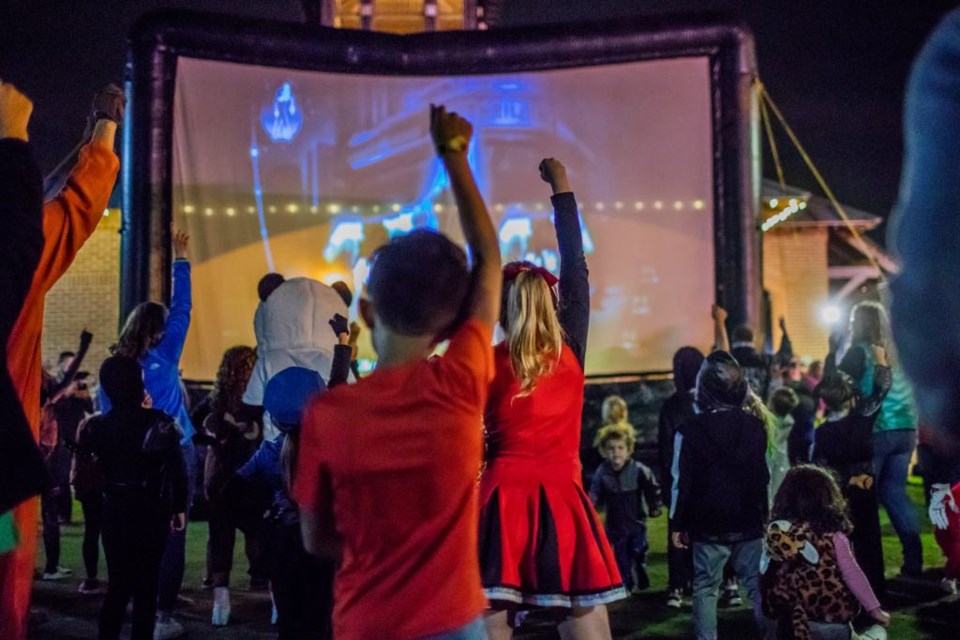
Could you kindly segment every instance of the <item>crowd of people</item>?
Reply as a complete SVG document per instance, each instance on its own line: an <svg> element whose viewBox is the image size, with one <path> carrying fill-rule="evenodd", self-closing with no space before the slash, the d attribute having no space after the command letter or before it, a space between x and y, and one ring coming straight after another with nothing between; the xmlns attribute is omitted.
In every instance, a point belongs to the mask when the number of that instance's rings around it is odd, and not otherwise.
<svg viewBox="0 0 960 640"><path fill-rule="evenodd" d="M496 232L467 160L473 126L460 115L430 105L430 137L448 175L468 252L437 231L415 230L377 249L358 309L379 358L376 371L362 378L355 364L359 324L349 322L350 288L270 273L259 282L254 345L225 351L210 395L193 407L180 375L180 360L190 323L192 301L188 235L174 232L171 303L143 302L128 315L91 392L82 364L93 336L84 331L76 351L62 352L55 372L41 371L39 350L44 295L67 268L98 222L116 178L115 133L126 103L122 92L111 86L96 96L86 136L59 192L46 202L27 139L32 103L10 84L0 82L0 202L8 232L1 237L0 420L5 445L0 451L0 638L24 639L39 518L47 562L40 579L64 580L71 572L60 564L59 526L71 517L71 488L82 505L84 525L82 595L103 593L97 550L102 539L108 577L98 625L101 640L119 639L130 602L133 640L176 638L185 631L174 615L184 575L188 515L198 487L208 504L207 585L213 590L212 626L229 625L231 572L237 532L243 533L252 587L270 591L279 638L470 640L509 638L531 609L556 609L560 637L592 640L612 637L606 606L652 586L646 567L648 519L668 514L668 607L678 608L691 596L693 635L716 639L718 600L750 599L759 638L882 638L889 623L879 512L884 507L903 546L902 576L918 578L923 572L918 516L905 488L922 418L941 420L949 400L919 383L920 416L882 305L868 301L854 307L847 336L832 336L824 360L802 368L781 319L782 344L775 355L757 349L752 328L738 325L728 338L726 310L714 305L715 343L707 355L691 345L674 355L674 394L661 406L658 472L634 459L636 436L623 398L607 397L595 443L604 460L586 485L579 456L590 310L590 284L576 200L563 163L546 157L538 176L551 189L560 276L527 261L502 265ZM960 575L960 477L930 471L930 512L948 560L947 581ZM955 13L930 47L960 60ZM909 296L919 281L910 271L896 294ZM894 306L897 327L910 327L906 312ZM927 345L908 328L906 346Z"/></svg>

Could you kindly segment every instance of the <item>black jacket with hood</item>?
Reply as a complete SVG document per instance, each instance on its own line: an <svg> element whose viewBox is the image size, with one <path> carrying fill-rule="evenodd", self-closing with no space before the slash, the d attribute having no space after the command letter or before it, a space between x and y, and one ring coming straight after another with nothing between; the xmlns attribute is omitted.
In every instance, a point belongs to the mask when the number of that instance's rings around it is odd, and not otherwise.
<svg viewBox="0 0 960 640"><path fill-rule="evenodd" d="M676 482L676 494L671 517L674 531L688 532L692 541L730 543L762 538L768 513L768 495L769 473L766 462L767 439L763 423L757 418L738 409L712 411L693 416L680 427L676 440L676 461L679 473Z"/></svg>

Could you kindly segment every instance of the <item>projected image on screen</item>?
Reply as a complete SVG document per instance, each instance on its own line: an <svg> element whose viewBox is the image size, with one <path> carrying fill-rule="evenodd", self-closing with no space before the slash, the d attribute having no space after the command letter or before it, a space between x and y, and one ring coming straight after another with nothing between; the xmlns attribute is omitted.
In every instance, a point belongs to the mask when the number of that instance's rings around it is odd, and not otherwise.
<svg viewBox="0 0 960 640"><path fill-rule="evenodd" d="M463 242L447 179L428 136L428 104L444 104L473 121L475 132L469 158L498 230L504 260L528 259L556 272L558 264L548 186L540 180L537 168L543 156L563 160L581 208L584 244L590 269L592 313L586 366L588 374L669 370L674 350L688 343L705 349L712 341L709 307L714 299L713 193L709 71L707 59L689 58L529 73L454 77L387 77L308 72L181 58L178 63L174 120L174 225L187 229L194 241L194 318L182 363L186 377L212 379L223 351L234 344L254 344L252 319L257 303L256 283L268 271L363 287L371 253L390 238L422 226L437 229ZM368 341L361 343L361 359L376 358Z"/></svg>

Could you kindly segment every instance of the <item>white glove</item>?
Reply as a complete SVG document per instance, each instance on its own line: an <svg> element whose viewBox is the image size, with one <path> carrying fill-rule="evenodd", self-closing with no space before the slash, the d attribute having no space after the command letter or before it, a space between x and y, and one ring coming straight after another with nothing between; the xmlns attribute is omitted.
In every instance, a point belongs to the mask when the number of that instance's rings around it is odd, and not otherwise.
<svg viewBox="0 0 960 640"><path fill-rule="evenodd" d="M929 516L932 523L938 529L945 530L949 528L949 522L947 514L947 507L954 513L960 513L960 511L953 496L949 484L936 483L931 485L931 499L928 511Z"/></svg>

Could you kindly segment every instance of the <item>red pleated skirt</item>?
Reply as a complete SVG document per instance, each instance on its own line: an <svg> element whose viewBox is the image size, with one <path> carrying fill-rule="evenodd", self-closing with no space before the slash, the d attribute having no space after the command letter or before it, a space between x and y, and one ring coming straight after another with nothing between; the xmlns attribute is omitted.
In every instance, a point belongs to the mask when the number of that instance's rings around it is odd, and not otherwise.
<svg viewBox="0 0 960 640"><path fill-rule="evenodd" d="M493 460L481 476L479 548L483 586L493 609L522 604L546 607L586 607L609 603L626 597L614 555L605 535L603 527L579 478L580 463L566 463L551 466L528 460L501 460Z"/></svg>

